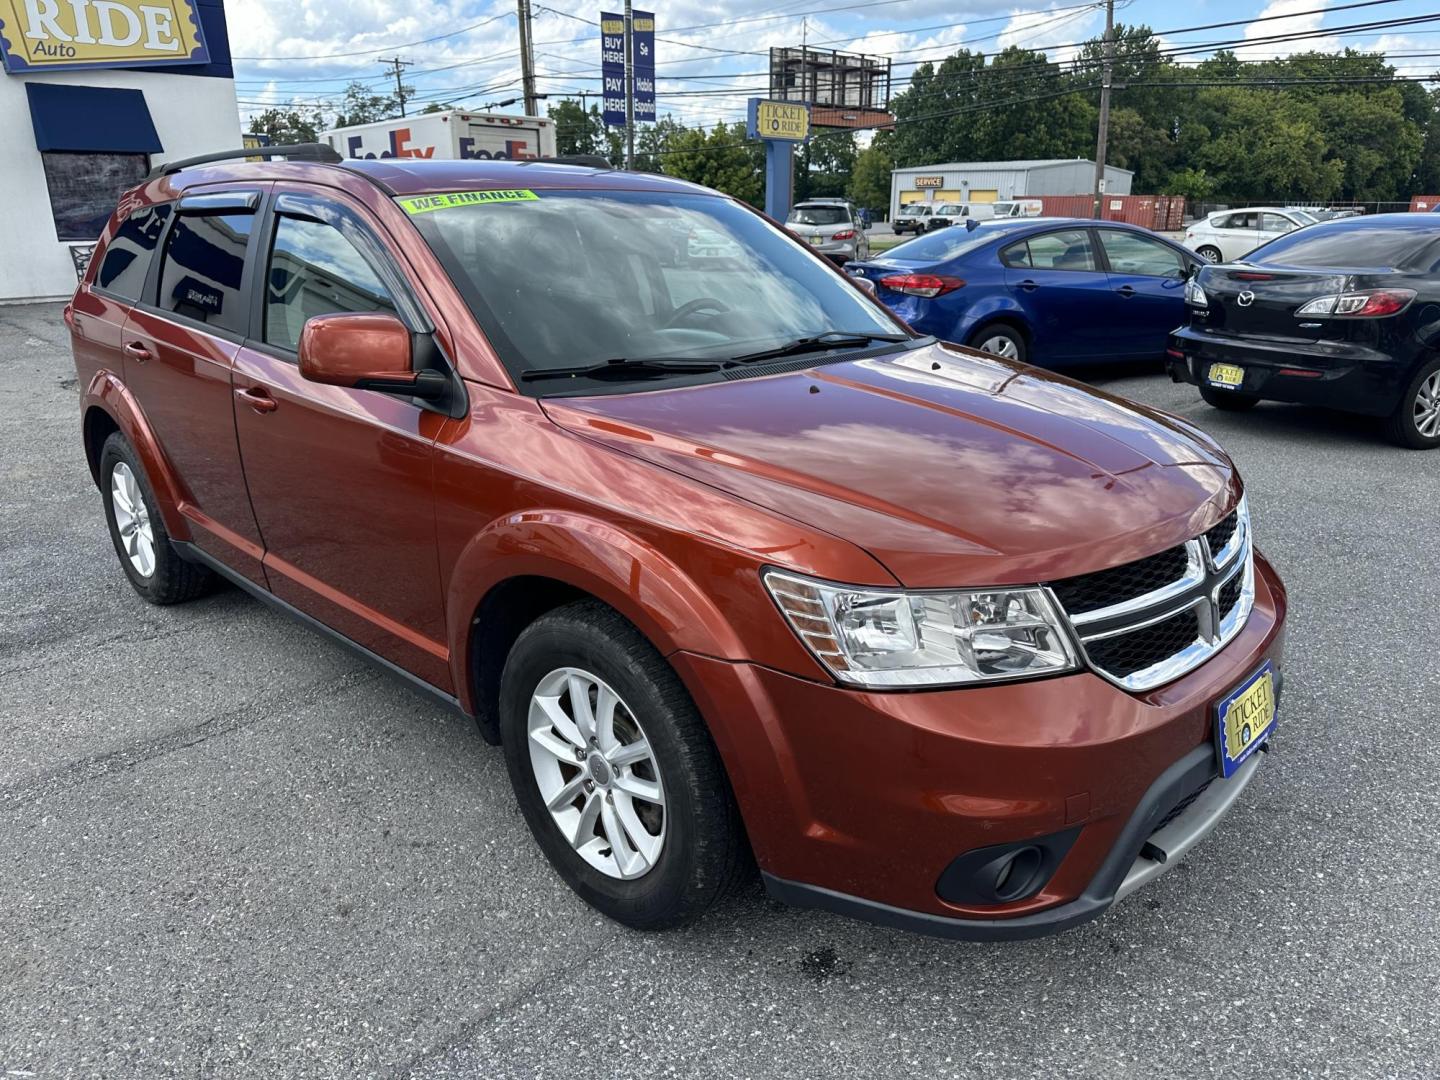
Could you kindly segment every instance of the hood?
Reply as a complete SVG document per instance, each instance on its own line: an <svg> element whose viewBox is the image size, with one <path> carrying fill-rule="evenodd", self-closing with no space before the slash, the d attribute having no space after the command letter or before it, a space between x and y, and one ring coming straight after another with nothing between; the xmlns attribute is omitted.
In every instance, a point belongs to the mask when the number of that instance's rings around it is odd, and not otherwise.
<svg viewBox="0 0 1440 1080"><path fill-rule="evenodd" d="M1190 538L1219 520L1239 496L1233 467L1218 446L1184 421L1099 392L1047 372L938 343L903 353L778 374L669 390L543 401L552 421L573 432L843 538L868 551L903 584L921 587L1004 584L1055 580L1137 559Z"/></svg>

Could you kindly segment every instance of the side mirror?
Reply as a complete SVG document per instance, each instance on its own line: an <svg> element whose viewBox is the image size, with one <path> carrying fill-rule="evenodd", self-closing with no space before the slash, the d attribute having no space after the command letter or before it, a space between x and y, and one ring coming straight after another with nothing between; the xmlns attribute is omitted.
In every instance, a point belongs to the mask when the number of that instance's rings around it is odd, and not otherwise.
<svg viewBox="0 0 1440 1080"><path fill-rule="evenodd" d="M411 333L396 316L382 313L338 313L311 317L303 327L298 348L299 368L302 377L316 383L353 388L405 394L427 399L439 398L447 392L450 380L437 371L414 371Z"/></svg>

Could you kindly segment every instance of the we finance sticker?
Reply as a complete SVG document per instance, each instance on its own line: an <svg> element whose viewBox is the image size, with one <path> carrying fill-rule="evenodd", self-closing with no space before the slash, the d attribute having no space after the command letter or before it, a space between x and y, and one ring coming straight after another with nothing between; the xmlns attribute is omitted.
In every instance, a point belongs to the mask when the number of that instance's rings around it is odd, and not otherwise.
<svg viewBox="0 0 1440 1080"><path fill-rule="evenodd" d="M449 193L401 198L398 203L407 214L416 215L456 207L512 202L533 201L539 198L531 189L511 189Z"/></svg>

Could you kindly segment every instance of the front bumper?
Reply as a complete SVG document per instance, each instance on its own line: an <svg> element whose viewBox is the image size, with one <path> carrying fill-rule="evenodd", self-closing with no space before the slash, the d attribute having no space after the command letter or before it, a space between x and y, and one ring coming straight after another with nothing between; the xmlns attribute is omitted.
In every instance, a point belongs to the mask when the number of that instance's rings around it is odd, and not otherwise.
<svg viewBox="0 0 1440 1080"><path fill-rule="evenodd" d="M1206 374L1213 362L1242 366L1246 377L1236 392L1268 400L1325 407L1381 417L1394 411L1413 368L1409 358L1350 342L1322 341L1267 341L1263 339L1235 337L1182 326L1170 335L1169 369L1172 379L1207 386Z"/></svg>
<svg viewBox="0 0 1440 1080"><path fill-rule="evenodd" d="M1156 824L1187 795L1214 776L1213 706L1268 658L1280 669L1285 607L1284 589L1266 561L1257 557L1256 605L1246 626L1229 646L1195 671L1147 694L1128 694L1090 672L1010 685L911 693L863 693L789 676L763 667L679 654L671 657L707 719L724 758L767 886L780 899L941 936L981 939L1027 937L1061 930L1100 915L1113 902L1167 868L1212 827L1258 769L1258 754L1229 782L1214 781L1179 817L1152 836ZM1012 904L952 904L937 893L937 882L952 860L976 849L1067 832L1076 836L1042 888ZM1171 845L1158 869L1137 860L1145 842Z"/></svg>

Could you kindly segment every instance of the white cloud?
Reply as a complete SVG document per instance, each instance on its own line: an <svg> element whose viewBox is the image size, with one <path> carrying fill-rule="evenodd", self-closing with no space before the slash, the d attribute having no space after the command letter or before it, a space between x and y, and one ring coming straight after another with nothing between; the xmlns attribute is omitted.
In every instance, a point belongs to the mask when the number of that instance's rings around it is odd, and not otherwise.
<svg viewBox="0 0 1440 1080"><path fill-rule="evenodd" d="M1256 41L1279 35L1290 35L1319 30L1325 14L1315 0L1273 0L1258 14L1266 21L1248 23L1244 32L1244 38L1257 44L1238 46L1234 51L1243 59L1263 59L1313 51L1338 51L1343 47L1339 39L1333 35L1321 35L1296 41ZM1307 14L1291 14L1298 12L1310 12Z"/></svg>
<svg viewBox="0 0 1440 1080"><path fill-rule="evenodd" d="M1046 52L1049 59L1058 62L1066 62L1074 58L1080 51L1078 43L1103 33L1103 19L1099 9L1089 9L1071 13L1061 12L1057 14L1054 9L1060 5L1053 3L1050 9L1041 11L1023 11L1014 13L997 39L998 46L1002 49L1014 46Z"/></svg>

